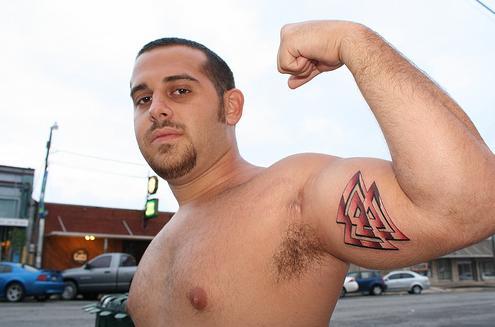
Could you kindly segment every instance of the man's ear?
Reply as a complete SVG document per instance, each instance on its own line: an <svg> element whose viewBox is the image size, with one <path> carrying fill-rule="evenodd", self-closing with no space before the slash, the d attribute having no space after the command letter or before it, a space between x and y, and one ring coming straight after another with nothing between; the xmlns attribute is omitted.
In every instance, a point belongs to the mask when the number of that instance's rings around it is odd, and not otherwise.
<svg viewBox="0 0 495 327"><path fill-rule="evenodd" d="M240 119L242 115L244 101L244 97L242 93L239 89L234 88L229 90L224 93L224 104L225 122L229 125L235 126Z"/></svg>

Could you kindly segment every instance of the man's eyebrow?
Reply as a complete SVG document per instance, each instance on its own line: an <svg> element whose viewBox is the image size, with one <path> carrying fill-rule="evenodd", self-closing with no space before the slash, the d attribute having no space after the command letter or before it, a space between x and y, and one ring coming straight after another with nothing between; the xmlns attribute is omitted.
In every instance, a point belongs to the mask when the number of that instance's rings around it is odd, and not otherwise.
<svg viewBox="0 0 495 327"><path fill-rule="evenodd" d="M148 89L148 86L144 83L140 83L142 84L139 84L131 88L131 91L130 93L131 99L135 93L141 90Z"/></svg>
<svg viewBox="0 0 495 327"><path fill-rule="evenodd" d="M187 80L196 82L200 82L197 79L187 74L181 74L177 75L173 75L165 77L162 81L165 82L169 82L179 80Z"/></svg>
<svg viewBox="0 0 495 327"><path fill-rule="evenodd" d="M178 74L180 75L175 75L167 76L161 80L165 83L180 80L187 80L200 83L199 82L199 80L187 74ZM131 88L130 96L133 97L133 95L137 92L141 90L148 89L148 87L145 83L141 83Z"/></svg>

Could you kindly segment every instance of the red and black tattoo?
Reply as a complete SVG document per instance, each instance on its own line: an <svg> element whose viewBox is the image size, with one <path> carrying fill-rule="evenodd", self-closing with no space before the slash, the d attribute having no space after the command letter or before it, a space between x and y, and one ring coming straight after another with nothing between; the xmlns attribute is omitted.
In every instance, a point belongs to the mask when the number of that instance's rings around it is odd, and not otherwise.
<svg viewBox="0 0 495 327"><path fill-rule="evenodd" d="M362 247L387 250L398 250L390 241L407 241L409 240L393 223L384 206L379 193L377 185L374 181L368 190L367 190L359 170L351 179L347 185L341 198L337 215L337 223L341 224L345 224L344 233L344 242L347 244Z"/></svg>

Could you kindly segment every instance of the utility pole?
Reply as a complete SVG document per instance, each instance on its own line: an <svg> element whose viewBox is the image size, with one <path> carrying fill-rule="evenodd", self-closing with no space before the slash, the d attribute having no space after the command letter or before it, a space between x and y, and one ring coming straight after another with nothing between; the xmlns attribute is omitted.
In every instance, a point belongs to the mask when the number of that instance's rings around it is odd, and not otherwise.
<svg viewBox="0 0 495 327"><path fill-rule="evenodd" d="M495 274L495 234L491 236L492 244L492 248L493 262L493 266L494 272Z"/></svg>
<svg viewBox="0 0 495 327"><path fill-rule="evenodd" d="M45 221L46 213L44 199L47 180L48 174L48 161L50 150L53 130L59 129L56 121L50 128L50 132L48 141L46 145L47 150L46 152L44 172L43 177L40 196L38 208L38 239L36 251L36 255L35 264L37 268L41 268L42 260L42 254L43 240L45 225Z"/></svg>

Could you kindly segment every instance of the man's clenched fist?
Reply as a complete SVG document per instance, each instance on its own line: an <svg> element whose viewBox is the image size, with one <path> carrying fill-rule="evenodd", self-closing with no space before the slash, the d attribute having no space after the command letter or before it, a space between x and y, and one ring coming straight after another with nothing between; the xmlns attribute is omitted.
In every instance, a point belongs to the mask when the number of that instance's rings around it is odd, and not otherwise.
<svg viewBox="0 0 495 327"><path fill-rule="evenodd" d="M338 68L344 64L342 59L341 48L342 43L346 37L350 36L350 32L360 24L342 21L309 21L305 22L285 25L281 31L281 37L278 55L278 68L279 72L291 75L288 81L289 87L293 89L303 85L321 72L330 71Z"/></svg>

